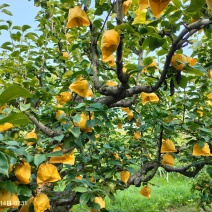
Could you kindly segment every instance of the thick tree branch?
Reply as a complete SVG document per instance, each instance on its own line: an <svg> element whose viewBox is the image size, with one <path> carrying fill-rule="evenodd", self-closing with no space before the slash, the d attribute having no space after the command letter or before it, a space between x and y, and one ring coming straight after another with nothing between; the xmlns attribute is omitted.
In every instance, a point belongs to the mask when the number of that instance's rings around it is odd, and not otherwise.
<svg viewBox="0 0 212 212"><path fill-rule="evenodd" d="M161 149L163 134L163 128L161 128L161 130L159 138L158 145L157 160L156 160L149 162L148 162L142 166L138 172L132 176L128 182L129 185L133 185L132 184L136 186L140 186L142 182L147 182L152 179L155 175L157 171L159 166L160 166L161 156ZM153 170L149 175L147 175L149 171L150 171Z"/></svg>
<svg viewBox="0 0 212 212"><path fill-rule="evenodd" d="M91 39L91 48L92 56L91 67L93 71L93 80L95 89L98 90L101 88L101 85L99 81L98 74L98 56L97 43L97 39L94 34L95 34L95 30L92 24L90 25Z"/></svg>
<svg viewBox="0 0 212 212"><path fill-rule="evenodd" d="M201 163L195 164L191 164L184 167L174 167L162 164L161 167L162 167L168 172L174 172L181 173L183 175L192 178L190 177L195 177L202 168L206 165L211 165L212 163L210 162L202 161Z"/></svg>
<svg viewBox="0 0 212 212"><path fill-rule="evenodd" d="M156 83L152 86L145 86L137 85L128 89L123 91L121 86L112 87L110 86L104 87L101 89L101 93L105 95L109 95L109 97L103 97L97 100L100 101L100 102L109 106L127 97L131 97L136 94L138 94L142 92L150 93L156 91L163 83L165 81L168 70L171 60L172 57L175 51L186 42L185 38L187 39L196 31L212 23L212 20L208 19L203 19L201 20L196 22L185 27L176 39L174 40L172 45L166 57L166 59L163 70L160 77ZM182 43L183 39L185 41ZM116 97L118 96L119 98Z"/></svg>
<svg viewBox="0 0 212 212"><path fill-rule="evenodd" d="M94 102L99 102L99 103L107 105L109 107L111 107L112 104L114 104L119 101L125 98L123 97L124 98L117 96L104 96L106 97L101 97L94 100Z"/></svg>
<svg viewBox="0 0 212 212"><path fill-rule="evenodd" d="M182 41L186 36L186 39L188 39L187 34L192 31L192 33L190 33L190 36L193 35L194 32L212 23L212 20L208 19L204 19L191 24L182 30L182 31L179 35L174 41L166 57L166 59L163 70L159 79L153 86L136 86L127 90L126 95L126 97L129 97L133 95L141 92L145 92L150 93L156 91L163 83L166 77L171 60L174 53L179 48L179 44L182 45Z"/></svg>
<svg viewBox="0 0 212 212"><path fill-rule="evenodd" d="M154 177L159 166L158 162L156 161L150 161L152 162L148 162L142 166L141 167L140 169L136 174L132 175L128 181L128 186L131 185L135 185L136 187L140 187L141 183L143 182L147 182L153 178ZM149 171L153 170L154 168L154 171L147 176L146 176Z"/></svg>
<svg viewBox="0 0 212 212"><path fill-rule="evenodd" d="M107 15L107 17L106 17L101 29L97 37L97 42L106 24L110 14L112 12L114 5L115 4L111 4L112 6L110 10Z"/></svg>
<svg viewBox="0 0 212 212"><path fill-rule="evenodd" d="M51 129L50 129L47 127L42 123L37 120L34 116L30 115L28 115L26 114L31 121L44 133L50 137L54 137L55 136L60 135L60 133Z"/></svg>
<svg viewBox="0 0 212 212"><path fill-rule="evenodd" d="M135 101L137 99L138 95L134 95L132 98L128 99L124 99L114 104L110 105L110 107L128 107L132 105Z"/></svg>
<svg viewBox="0 0 212 212"><path fill-rule="evenodd" d="M123 43L122 38L123 40L123 34L121 34L120 37L120 42L117 49L116 54L116 68L117 76L122 85L123 88L129 88L128 81L128 75L124 73L123 74L122 68L123 70ZM116 19L117 21L117 25L118 25L122 24L123 20L123 1L121 0L117 0L117 6L116 10L117 15Z"/></svg>
<svg viewBox="0 0 212 212"><path fill-rule="evenodd" d="M211 165L212 163L207 161L203 161L197 164L191 164L184 167L174 167L163 164L159 164L161 163L157 161L150 161L152 162L148 162L142 166L141 167L139 171L136 174L132 175L128 181L127 187L131 186L129 185L134 185L137 187L139 187L140 186L142 182L147 182L152 179L155 175L157 171L160 166L164 168L167 172L174 172L179 173L190 178L193 177L195 177L198 173L198 172L202 170L202 168L206 165ZM147 175L149 171L153 171L148 175Z"/></svg>
<svg viewBox="0 0 212 212"><path fill-rule="evenodd" d="M155 175L157 171L160 166L164 168L167 172L173 172L180 173L185 176L190 177L188 178L195 177L198 173L198 172L202 170L202 168L206 165L210 165L212 164L211 162L203 161L201 163L195 164L191 164L184 167L174 167L163 164L158 163L158 161L150 161L152 162L148 162L142 166L141 167L139 171L136 174L132 175L128 181L127 187L131 186L129 185L134 185L137 187L139 187L140 186L142 182L147 182L152 179ZM147 175L149 171L150 171L153 170L149 175Z"/></svg>
<svg viewBox="0 0 212 212"><path fill-rule="evenodd" d="M98 56L97 45L97 41L99 37L99 33L96 39L95 35L94 37L95 31L95 30L92 25L90 25L91 37L91 44L92 58L91 65L93 72L93 76L94 86L98 92L99 92L104 95L109 96L120 96L121 93L128 88L129 88L128 81L128 75L123 73L122 68L123 68L123 64L122 57L123 48L122 35L119 45L117 49L117 53L116 62L117 66L116 71L118 78L121 83L118 87L114 87L101 85L101 84L98 77ZM116 3L117 9L116 7L117 13L117 24L121 24L123 19L123 15L122 0L118 0ZM111 12L113 8L113 4L112 7L110 11ZM122 95L120 99L123 99ZM108 17L109 16L107 16L106 21Z"/></svg>
<svg viewBox="0 0 212 212"><path fill-rule="evenodd" d="M91 67L93 71L93 80L95 89L99 92L105 95L101 88L103 87L100 82L98 76L98 57L97 42L100 36L109 17L109 16L113 9L114 5L115 4L111 4L112 6L108 14L100 31L96 38L95 35L95 30L92 24L90 25L91 39L91 50L92 54Z"/></svg>

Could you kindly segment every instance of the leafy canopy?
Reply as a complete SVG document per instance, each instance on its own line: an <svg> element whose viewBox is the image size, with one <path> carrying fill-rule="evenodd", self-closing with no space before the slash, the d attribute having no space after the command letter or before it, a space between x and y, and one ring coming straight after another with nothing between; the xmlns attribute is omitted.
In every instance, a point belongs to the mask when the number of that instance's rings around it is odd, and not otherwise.
<svg viewBox="0 0 212 212"><path fill-rule="evenodd" d="M160 166L169 172L177 172L189 177L194 177L206 165L211 165L211 113L212 99L211 95L212 75L212 25L211 8L207 0L166 0L162 1L144 0L110 0L105 1L75 0L34 0L34 4L40 9L35 19L38 24L37 31L33 31L29 25L14 26L11 20L1 20L0 33L6 30L9 34L8 40L0 45L0 194L10 194L12 205L2 204L0 209L14 207L18 210L43 211L51 207L53 211L66 211L76 204L86 205L94 211L106 210L104 196L114 198L115 191L127 189L131 184L141 188L140 194L149 198L152 186L150 182ZM0 4L0 12L12 19L9 4ZM20 202L29 200L26 206L16 204L17 198Z"/></svg>

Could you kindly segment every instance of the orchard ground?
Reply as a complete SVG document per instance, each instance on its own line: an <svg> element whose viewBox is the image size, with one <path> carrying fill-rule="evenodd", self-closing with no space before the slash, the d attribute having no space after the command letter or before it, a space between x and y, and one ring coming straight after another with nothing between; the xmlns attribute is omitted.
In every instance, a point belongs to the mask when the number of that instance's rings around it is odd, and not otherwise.
<svg viewBox="0 0 212 212"><path fill-rule="evenodd" d="M125 211L132 212L160 212L164 211L169 212L191 212L202 211L197 209L196 196L191 190L192 183L192 179L177 174L164 172L162 173L158 173L154 179L150 181L149 185L152 190L151 194L151 198L149 199L140 195L139 192L140 188L137 188L132 186L126 190L122 191L118 191L115 196L115 200L111 200L107 197L106 200L107 209L112 212L127 212ZM91 209L77 205L73 207L73 212L84 211L89 211Z"/></svg>

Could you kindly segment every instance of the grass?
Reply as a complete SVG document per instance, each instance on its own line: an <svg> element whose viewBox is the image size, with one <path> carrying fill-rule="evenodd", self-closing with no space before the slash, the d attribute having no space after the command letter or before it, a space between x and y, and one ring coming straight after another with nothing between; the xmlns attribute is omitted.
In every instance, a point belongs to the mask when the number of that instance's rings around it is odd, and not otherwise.
<svg viewBox="0 0 212 212"><path fill-rule="evenodd" d="M132 186L127 189L123 191L118 191L115 197L115 201L113 201L108 198L105 199L106 203L106 208L111 212L155 212L174 211L172 212L178 211L182 211L186 212L196 211L194 204L195 204L190 189L191 185L190 184L191 180L181 175L177 176L179 175L173 173L169 173L169 177L168 181L162 176L157 175L150 183L151 190L151 198L149 199L139 194L140 188ZM90 209L78 205L73 207L73 212L79 212L84 211L82 212L90 211Z"/></svg>

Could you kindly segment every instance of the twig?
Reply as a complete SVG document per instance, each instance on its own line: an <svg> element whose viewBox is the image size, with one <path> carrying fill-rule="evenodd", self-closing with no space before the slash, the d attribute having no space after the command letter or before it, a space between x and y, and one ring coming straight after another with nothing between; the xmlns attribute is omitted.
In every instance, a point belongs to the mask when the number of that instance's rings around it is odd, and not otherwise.
<svg viewBox="0 0 212 212"><path fill-rule="evenodd" d="M105 20L99 33L97 36L97 42L102 32L109 17L109 16L113 9L114 5L115 4L111 4L112 6L110 10L107 15Z"/></svg>
<svg viewBox="0 0 212 212"><path fill-rule="evenodd" d="M157 160L159 164L161 160L161 149L163 137L163 126L161 126L161 130L158 143L158 147Z"/></svg>

